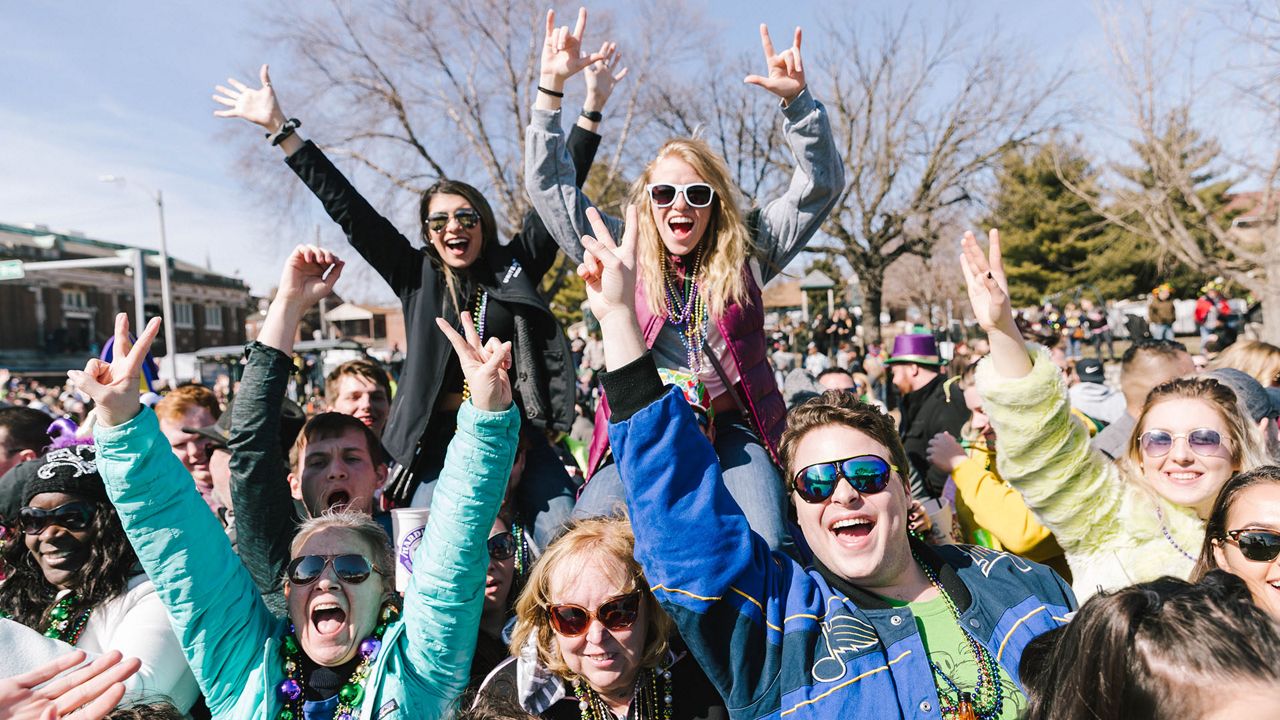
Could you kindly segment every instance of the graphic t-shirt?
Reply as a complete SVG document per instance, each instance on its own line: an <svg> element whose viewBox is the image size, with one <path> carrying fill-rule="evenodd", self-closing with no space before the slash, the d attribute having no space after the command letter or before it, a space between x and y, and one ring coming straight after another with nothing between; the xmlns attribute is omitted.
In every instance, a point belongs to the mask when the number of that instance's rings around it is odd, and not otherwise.
<svg viewBox="0 0 1280 720"><path fill-rule="evenodd" d="M942 596L938 596L930 600L913 602L906 605L913 614L923 643L933 665L948 677L963 692L968 692L972 697L978 678L978 669L965 636ZM1026 708L1026 698L1003 668L997 664L1002 690L1003 703L1000 720L1016 720ZM939 688L939 694L944 704L953 705L956 700L945 681L935 674L935 682Z"/></svg>

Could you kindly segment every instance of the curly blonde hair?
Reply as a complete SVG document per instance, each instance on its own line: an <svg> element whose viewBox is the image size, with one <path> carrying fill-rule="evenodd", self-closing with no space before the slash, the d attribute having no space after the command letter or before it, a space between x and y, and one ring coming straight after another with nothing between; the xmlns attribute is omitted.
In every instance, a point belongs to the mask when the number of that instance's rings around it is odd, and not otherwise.
<svg viewBox="0 0 1280 720"><path fill-rule="evenodd" d="M674 630L674 622L658 604L639 564L634 557L635 540L629 521L621 517L598 517L577 521L561 536L551 543L535 565L515 607L516 615L510 646L513 655L518 657L531 639L536 647L539 663L561 678L572 679L574 675L560 655L547 609L552 603L552 580L563 565L575 573L588 564L595 564L620 586L620 593L640 592L646 617L644 650L640 664L641 668L655 668L668 651L670 637Z"/></svg>
<svg viewBox="0 0 1280 720"><path fill-rule="evenodd" d="M710 221L700 242L705 244L699 290L712 318L720 318L730 303L744 303L747 299L747 285L743 277L743 267L754 252L753 240L740 209L740 194L723 159L703 140L694 138L676 138L665 143L630 189L629 202L638 208L639 235L636 250L641 283L650 312L665 318L667 311L662 269L666 251L652 213L646 187L650 182L655 166L666 157L675 156L687 163L714 191Z"/></svg>

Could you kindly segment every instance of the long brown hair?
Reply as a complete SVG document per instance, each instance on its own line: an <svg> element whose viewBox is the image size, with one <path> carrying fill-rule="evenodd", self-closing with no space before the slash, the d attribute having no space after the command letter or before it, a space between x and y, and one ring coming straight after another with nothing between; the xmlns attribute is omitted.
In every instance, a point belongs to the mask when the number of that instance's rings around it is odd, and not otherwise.
<svg viewBox="0 0 1280 720"><path fill-rule="evenodd" d="M497 230L495 217L491 206L479 190L464 182L446 179L436 182L422 193L419 208L421 235L424 242L424 250L431 262L444 277L448 297L456 317L465 307L466 301L463 297L456 271L440 258L432 242L427 223L430 201L437 194L457 195L465 198L473 209L480 215L482 234L482 247L476 263L487 249L497 242Z"/></svg>
<svg viewBox="0 0 1280 720"><path fill-rule="evenodd" d="M722 158L704 140L693 138L676 138L665 143L631 188L629 202L638 208L639 236L636 252L639 277L650 311L657 316L667 316L663 269L666 250L653 217L646 189L656 165L668 156L675 156L687 163L714 191L710 221L699 243L705 243L699 291L712 318L719 318L730 303L744 303L747 298L747 286L742 274L744 266L754 252L753 240L740 210L740 194Z"/></svg>
<svg viewBox="0 0 1280 720"><path fill-rule="evenodd" d="M1264 466L1254 470L1234 475L1220 490L1206 522L1205 535L1200 555L1192 572L1191 581L1198 581L1211 571L1219 568L1214 551L1219 544L1225 540L1227 531L1227 518L1237 498L1247 490L1255 486L1266 484L1280 484L1280 466Z"/></svg>

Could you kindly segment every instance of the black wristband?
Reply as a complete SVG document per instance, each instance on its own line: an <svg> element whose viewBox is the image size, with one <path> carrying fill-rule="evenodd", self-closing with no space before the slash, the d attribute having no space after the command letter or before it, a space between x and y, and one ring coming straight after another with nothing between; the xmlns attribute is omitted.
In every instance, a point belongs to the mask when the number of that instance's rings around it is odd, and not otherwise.
<svg viewBox="0 0 1280 720"><path fill-rule="evenodd" d="M266 133L265 137L270 140L271 146L277 146L286 138L293 134L295 130L301 126L301 122L295 118L291 118L286 120L276 132L272 133Z"/></svg>
<svg viewBox="0 0 1280 720"><path fill-rule="evenodd" d="M603 116L601 111L588 111L584 109L580 114L581 116L589 121L598 123L602 121Z"/></svg>
<svg viewBox="0 0 1280 720"><path fill-rule="evenodd" d="M537 91L543 93L544 93L552 97L559 98L564 98L564 93L548 89L538 84Z"/></svg>

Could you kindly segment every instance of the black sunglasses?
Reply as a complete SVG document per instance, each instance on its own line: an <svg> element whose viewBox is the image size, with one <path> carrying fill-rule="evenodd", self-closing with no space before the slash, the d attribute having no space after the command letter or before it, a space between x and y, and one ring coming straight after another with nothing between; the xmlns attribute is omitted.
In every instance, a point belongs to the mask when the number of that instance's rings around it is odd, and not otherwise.
<svg viewBox="0 0 1280 720"><path fill-rule="evenodd" d="M834 493L839 480L843 478L860 494L874 494L884 491L889 482L891 471L898 471L897 467L876 455L862 455L845 459L814 464L801 469L794 477L794 488L803 500L809 503L818 503L828 500Z"/></svg>
<svg viewBox="0 0 1280 720"><path fill-rule="evenodd" d="M494 560L506 560L514 557L517 549L517 544L512 532L502 532L487 539L487 546L489 557Z"/></svg>
<svg viewBox="0 0 1280 720"><path fill-rule="evenodd" d="M349 584L359 584L368 579L371 574L375 572L381 575L386 574L364 556L357 554L345 554L341 555L305 555L294 558L287 567L286 575L292 585L307 585L316 581L324 571L326 566L331 565L340 580Z"/></svg>
<svg viewBox="0 0 1280 720"><path fill-rule="evenodd" d="M96 513L96 505L88 501L74 501L50 510L30 507L19 508L18 524L23 533L30 535L38 535L50 526L58 526L70 531L81 531L87 529Z"/></svg>
<svg viewBox="0 0 1280 720"><path fill-rule="evenodd" d="M1227 540L1236 544L1245 558L1255 562L1270 562L1280 556L1280 533L1270 531L1258 530L1239 529L1226 532Z"/></svg>
<svg viewBox="0 0 1280 720"><path fill-rule="evenodd" d="M480 223L481 218L479 213L473 209L464 208L455 211L452 216L463 229L472 229ZM427 217L426 223L430 231L434 233L440 233L445 229L451 216L447 213L434 213Z"/></svg>

